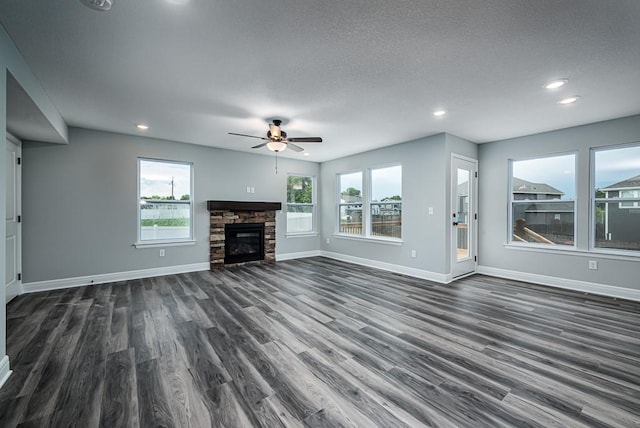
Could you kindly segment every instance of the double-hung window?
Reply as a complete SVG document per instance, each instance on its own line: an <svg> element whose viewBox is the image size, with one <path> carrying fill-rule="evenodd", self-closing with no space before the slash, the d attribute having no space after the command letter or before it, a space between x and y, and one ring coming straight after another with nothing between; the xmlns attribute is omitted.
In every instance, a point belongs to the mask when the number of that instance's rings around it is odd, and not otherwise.
<svg viewBox="0 0 640 428"><path fill-rule="evenodd" d="M575 247L576 199L576 154L568 154L510 161L511 178L509 242L527 245L537 245L563 247Z"/></svg>
<svg viewBox="0 0 640 428"><path fill-rule="evenodd" d="M592 248L615 250L625 250L640 251L640 143L629 146L596 149L592 150L592 238Z"/></svg>
<svg viewBox="0 0 640 428"><path fill-rule="evenodd" d="M402 165L393 166L368 169L366 175L361 171L339 174L338 179L339 186L338 205L338 234L360 236L368 238L401 239L402 219Z"/></svg>
<svg viewBox="0 0 640 428"><path fill-rule="evenodd" d="M314 184L315 180L313 176L296 175L290 174L287 178L287 234L307 234L315 232L315 188Z"/></svg>
<svg viewBox="0 0 640 428"><path fill-rule="evenodd" d="M179 243L193 240L193 163L142 158L138 158L138 236L137 245L169 243Z"/></svg>

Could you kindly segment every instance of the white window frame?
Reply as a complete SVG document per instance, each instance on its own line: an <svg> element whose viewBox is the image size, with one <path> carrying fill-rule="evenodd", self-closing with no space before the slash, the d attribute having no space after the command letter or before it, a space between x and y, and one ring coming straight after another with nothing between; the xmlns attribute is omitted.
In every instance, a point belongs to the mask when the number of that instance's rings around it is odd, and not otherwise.
<svg viewBox="0 0 640 428"><path fill-rule="evenodd" d="M378 165L362 169L340 172L336 174L336 204L337 208L335 229L334 236L340 238L372 241L399 245L403 242L402 238L379 236L372 235L372 230L371 207L372 203L371 199L372 191L372 171L375 170L399 166L402 170L402 163L396 162L386 164ZM355 173L361 173L362 181L362 234L353 234L340 232L340 215L342 206L354 205L347 203L341 203L341 175L348 175ZM401 224L401 237L404 235L404 221ZM401 183L403 182L404 172L402 172ZM393 203L403 203L403 200ZM403 186L401 185L401 192Z"/></svg>
<svg viewBox="0 0 640 428"><path fill-rule="evenodd" d="M286 236L290 237L318 236L317 229L317 183L316 176L302 173L287 173L287 181L286 185L288 186L289 177L303 177L310 178L312 182L312 203L290 203L288 200L288 193L286 196L286 229L287 227ZM312 206L312 231L296 232L290 232L288 229L288 219L289 207L290 205L295 206Z"/></svg>
<svg viewBox="0 0 640 428"><path fill-rule="evenodd" d="M136 185L137 189L136 209L137 215L137 222L136 227L137 239L134 245L137 248L144 248L164 246L195 245L194 232L194 162L161 159L155 158L137 157L137 181ZM188 202L190 215L189 222L189 237L185 238L161 239L147 239L143 240L141 237L141 195L140 191L141 165L142 161L170 164L188 165L190 169L190 198ZM180 200L178 203L187 205L188 204Z"/></svg>
<svg viewBox="0 0 640 428"><path fill-rule="evenodd" d="M590 223L589 252L591 253L608 254L622 257L629 256L634 259L640 257L640 251L629 249L620 249L601 247L596 247L596 207L597 203L613 203L618 202L621 209L640 208L640 198L596 198L595 196L596 186L595 179L596 165L595 158L597 152L607 151L635 147L640 147L640 142L632 142L634 143L596 147L590 148L590 178L589 182L590 202L590 214L589 219ZM626 207L622 206L622 202L629 202L629 199L635 204L631 207ZM610 191L618 191L623 189L607 189Z"/></svg>
<svg viewBox="0 0 640 428"><path fill-rule="evenodd" d="M373 186L373 171L383 169L394 167L401 167L401 199L403 190L402 181L403 176L401 163L393 163L391 164L387 164L371 167L367 169L367 194L365 199L367 204L367 216L368 220L366 237L373 239L380 239L392 241L402 241L403 231L403 222L401 222L401 227L400 238L381 236L376 236L372 234L373 223L372 219L371 210L371 205L385 204L382 202L372 202ZM390 202L395 204L399 203L402 208L402 198L400 201Z"/></svg>
<svg viewBox="0 0 640 428"><path fill-rule="evenodd" d="M365 193L367 193L366 186L366 179L364 171L360 170L355 170L338 173L336 175L336 184L337 206L337 219L335 233L336 236L359 238L365 238L365 228L366 202ZM360 234L340 232L341 220L340 213L341 215L341 207L343 206L358 205L351 203L341 203L341 176L346 175L353 174L355 173L361 173L362 215L362 221L361 232Z"/></svg>
<svg viewBox="0 0 640 428"><path fill-rule="evenodd" d="M579 173L578 169L579 165L578 160L579 155L577 151L545 154L533 156L514 158L509 158L508 173L508 199L507 240L507 244L512 246L550 249L564 251L575 251L577 248L578 235L577 237L578 225L578 177ZM574 155L574 199L542 200L536 200L518 201L513 198L513 162L557 157ZM553 245L544 243L528 242L521 242L513 239L513 233L514 224L513 213L513 207L514 203L532 202L559 203L573 202L573 245Z"/></svg>

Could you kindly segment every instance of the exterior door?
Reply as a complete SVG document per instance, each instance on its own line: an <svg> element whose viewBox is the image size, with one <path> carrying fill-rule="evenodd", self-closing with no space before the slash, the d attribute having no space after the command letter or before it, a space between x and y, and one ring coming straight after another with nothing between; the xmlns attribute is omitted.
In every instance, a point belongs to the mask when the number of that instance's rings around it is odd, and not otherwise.
<svg viewBox="0 0 640 428"><path fill-rule="evenodd" d="M452 187L452 203L451 214L452 239L451 270L453 279L476 271L477 260L476 253L476 244L477 234L476 230L477 220L476 202L477 186L477 161L457 155L452 155L452 175L451 179Z"/></svg>
<svg viewBox="0 0 640 428"><path fill-rule="evenodd" d="M21 176L20 169L21 149L20 142L9 137L7 140L6 152L6 276L5 280L6 288L6 302L8 302L16 296L21 293L21 226L20 222L21 202Z"/></svg>

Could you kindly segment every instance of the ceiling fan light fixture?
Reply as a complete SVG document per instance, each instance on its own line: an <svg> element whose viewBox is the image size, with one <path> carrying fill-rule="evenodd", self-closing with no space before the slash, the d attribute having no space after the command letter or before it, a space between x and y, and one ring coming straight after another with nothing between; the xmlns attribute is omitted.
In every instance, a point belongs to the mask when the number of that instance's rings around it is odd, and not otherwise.
<svg viewBox="0 0 640 428"><path fill-rule="evenodd" d="M272 151L277 153L283 151L287 148L287 144L283 142L279 141L271 141L266 144L266 145L268 149Z"/></svg>
<svg viewBox="0 0 640 428"><path fill-rule="evenodd" d="M270 133L269 137L275 140L278 140L282 138L281 133L280 127L279 126L275 124L271 124L270 127Z"/></svg>
<svg viewBox="0 0 640 428"><path fill-rule="evenodd" d="M113 0L80 0L81 3L90 8L99 11L107 11L111 9L113 4Z"/></svg>

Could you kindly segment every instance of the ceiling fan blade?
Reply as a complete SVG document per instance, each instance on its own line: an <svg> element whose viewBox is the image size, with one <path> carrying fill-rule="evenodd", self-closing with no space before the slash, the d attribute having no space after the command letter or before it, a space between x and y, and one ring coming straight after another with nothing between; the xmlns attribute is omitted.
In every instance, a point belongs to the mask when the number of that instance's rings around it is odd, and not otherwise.
<svg viewBox="0 0 640 428"><path fill-rule="evenodd" d="M287 144L287 147L294 151L299 152L303 151L304 149L301 147L294 144L289 141Z"/></svg>
<svg viewBox="0 0 640 428"><path fill-rule="evenodd" d="M310 143L319 143L323 141L321 137L299 137L295 138L287 138L287 141L291 142Z"/></svg>
<svg viewBox="0 0 640 428"><path fill-rule="evenodd" d="M233 133L230 132L227 134L232 135L241 136L253 138L256 138L264 140L268 140L268 138L264 137L254 136L245 134Z"/></svg>
<svg viewBox="0 0 640 428"><path fill-rule="evenodd" d="M267 143L262 143L255 146L253 146L250 148L254 149L263 147L267 145Z"/></svg>

